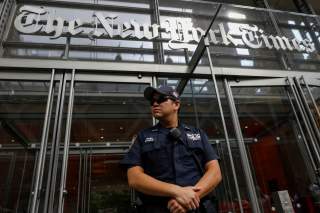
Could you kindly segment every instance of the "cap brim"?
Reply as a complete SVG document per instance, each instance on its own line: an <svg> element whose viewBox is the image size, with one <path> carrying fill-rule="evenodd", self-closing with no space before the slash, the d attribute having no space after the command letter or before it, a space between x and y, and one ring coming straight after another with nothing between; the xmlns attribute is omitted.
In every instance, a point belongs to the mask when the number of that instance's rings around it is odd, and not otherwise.
<svg viewBox="0 0 320 213"><path fill-rule="evenodd" d="M157 89L153 87L149 86L151 87L147 87L144 91L144 96L147 100L151 101L149 100L152 100L154 92L155 93L157 93L165 95L167 94L163 93Z"/></svg>

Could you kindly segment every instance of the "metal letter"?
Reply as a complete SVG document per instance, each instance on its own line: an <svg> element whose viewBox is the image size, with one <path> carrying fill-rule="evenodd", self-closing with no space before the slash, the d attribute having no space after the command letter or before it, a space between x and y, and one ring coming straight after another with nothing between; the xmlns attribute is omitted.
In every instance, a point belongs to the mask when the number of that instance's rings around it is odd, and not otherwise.
<svg viewBox="0 0 320 213"><path fill-rule="evenodd" d="M192 36L194 41L199 42L202 36L204 36L205 32L203 29L199 28L200 27L194 28L193 27L191 28ZM200 33L200 38L199 36Z"/></svg>
<svg viewBox="0 0 320 213"><path fill-rule="evenodd" d="M39 25L40 20L40 16L45 14L48 13L44 10L40 8L29 6L24 6L19 9L20 14L15 18L14 25L17 30L22 33L30 34L35 33L41 30L43 26L41 25ZM26 17L26 20L23 24L22 22L24 18L25 17Z"/></svg>
<svg viewBox="0 0 320 213"><path fill-rule="evenodd" d="M98 38L103 35L103 32L99 31L98 28L98 23L95 23L95 27L94 30L90 31L88 35L89 39L92 40L96 40L94 39Z"/></svg>
<svg viewBox="0 0 320 213"><path fill-rule="evenodd" d="M273 47L272 43L271 45L270 42L267 36L263 34L260 35L260 36L263 40L265 44L265 45L268 49L272 49Z"/></svg>
<svg viewBox="0 0 320 213"><path fill-rule="evenodd" d="M118 16L109 16L105 17L99 12L98 12L94 14L98 19L103 26L108 36L109 34L110 38L113 38L114 34L115 35L113 27L114 27L114 20L117 19ZM110 22L106 20L108 19L111 19L111 23L108 23ZM119 29L119 25L118 28L116 29Z"/></svg>
<svg viewBox="0 0 320 213"><path fill-rule="evenodd" d="M134 20L130 20L131 23L134 29L134 37L139 38L137 39L142 39L143 37L143 36L140 30L141 25Z"/></svg>
<svg viewBox="0 0 320 213"><path fill-rule="evenodd" d="M119 25L119 34L121 38L126 38L131 35L133 34L132 29L131 31L132 25L130 23L126 22L125 22L121 25Z"/></svg>
<svg viewBox="0 0 320 213"><path fill-rule="evenodd" d="M253 27L247 26L242 26L241 25L240 30L242 33L242 39L244 43L245 44L250 47L256 49L261 47L262 45L262 43L257 34L257 33L259 29L256 25L253 25Z"/></svg>
<svg viewBox="0 0 320 213"><path fill-rule="evenodd" d="M291 40L294 47L294 48L300 52L307 50L306 49L302 44L301 46L301 42L300 42L295 38Z"/></svg>
<svg viewBox="0 0 320 213"><path fill-rule="evenodd" d="M221 31L217 30L214 30L210 29L209 32L209 42L215 44L215 45L219 43L219 41L217 41L215 33L219 33Z"/></svg>
<svg viewBox="0 0 320 213"><path fill-rule="evenodd" d="M179 19L166 19L164 23L166 23L165 30L165 31L170 33L171 39L168 44L169 48L174 49L184 49L188 47L187 43L193 40L192 36L189 32L191 31L192 27L192 23L188 20L181 18L177 18Z"/></svg>
<svg viewBox="0 0 320 213"><path fill-rule="evenodd" d="M232 43L235 47L236 46L238 45L236 41L231 35L228 31L228 33L226 33L223 23L219 23L219 27L221 34L222 38L222 42L226 45L228 46L228 45Z"/></svg>
<svg viewBox="0 0 320 213"><path fill-rule="evenodd" d="M287 42L286 40L289 40L285 37L282 37L270 35L269 38L272 42L275 49L276 48L277 50L281 49L286 50L288 49L291 50L293 49L289 43L289 46L286 46Z"/></svg>
<svg viewBox="0 0 320 213"><path fill-rule="evenodd" d="M49 14L46 26L44 30L42 30L48 34L50 34L54 33L53 37L49 38L51 39L55 39L59 38L62 34L64 25L64 19L63 19L60 17L54 18L50 15ZM56 25L53 24L56 23Z"/></svg>
<svg viewBox="0 0 320 213"><path fill-rule="evenodd" d="M68 30L71 35L76 35L81 33L82 31L83 33L83 29L77 29L83 24L82 21L78 18L74 20L69 22Z"/></svg>

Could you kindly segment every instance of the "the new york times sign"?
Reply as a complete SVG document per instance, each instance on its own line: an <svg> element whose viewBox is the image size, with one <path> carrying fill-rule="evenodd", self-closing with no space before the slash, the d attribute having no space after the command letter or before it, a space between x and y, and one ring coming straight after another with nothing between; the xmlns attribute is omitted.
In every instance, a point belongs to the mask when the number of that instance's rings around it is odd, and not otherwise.
<svg viewBox="0 0 320 213"><path fill-rule="evenodd" d="M54 16L48 12L45 8L41 7L27 6L22 6L19 10L19 14L15 17L14 24L15 28L21 33L26 34L32 34L43 33L54 39L61 37L64 34L68 34L70 37L82 34L91 39L103 38L116 39L120 38L125 39L137 39L152 40L160 38L160 33L166 33L169 37L169 47L172 49L188 48L188 43L195 43L199 42L202 35L204 35L206 29L192 26L192 23L182 18L171 18L166 20L160 24L147 24L139 23L133 19L127 22L120 22L117 16L97 12L93 14L92 20L82 20L79 17L73 20L65 20L64 18ZM307 39L289 38L283 36L271 35L266 34L258 26L245 24L241 25L238 30L241 33L236 35L227 29L223 23L219 23L217 28L209 31L208 38L210 43L214 45L221 44L228 46L232 46L236 47L245 45L246 47L255 49L264 48L288 51L294 51L310 53L315 52L315 46L313 42ZM97 23L93 22L96 17Z"/></svg>

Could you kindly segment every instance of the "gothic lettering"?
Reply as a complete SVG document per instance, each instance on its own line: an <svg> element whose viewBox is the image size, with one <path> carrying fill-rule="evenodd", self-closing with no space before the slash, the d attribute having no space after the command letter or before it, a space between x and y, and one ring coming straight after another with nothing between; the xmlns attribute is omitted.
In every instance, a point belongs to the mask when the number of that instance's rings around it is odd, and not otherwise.
<svg viewBox="0 0 320 213"><path fill-rule="evenodd" d="M253 27L246 26L242 26L241 25L240 30L242 33L242 39L245 45L249 46L251 48L255 49L260 48L262 47L262 43L257 33L259 29L255 24Z"/></svg>
<svg viewBox="0 0 320 213"><path fill-rule="evenodd" d="M36 7L28 6L24 6L19 9L20 14L15 18L14 25L17 30L22 33L29 34L36 33L40 31L42 29L43 25L39 24L40 18L40 16L46 14L47 12L43 9ZM25 18L25 22L24 20Z"/></svg>
<svg viewBox="0 0 320 213"><path fill-rule="evenodd" d="M51 34L53 34L53 38L52 36L51 39L55 39L60 37L61 36L63 32L64 20L60 17L55 18L50 15L49 14L47 21L47 23L45 27L44 32L50 35Z"/></svg>
<svg viewBox="0 0 320 213"><path fill-rule="evenodd" d="M106 38L116 39L121 38L123 39L128 38L154 40L160 37L160 32L164 32L161 37L169 40L169 48L174 49L181 49L188 48L190 44L198 43L205 32L202 28L193 26L191 19L181 18L168 18L160 24L152 24L140 23L133 19L127 22L119 22L118 16L110 14L104 14L101 12L96 12L93 16L94 20L85 22L78 18L69 21L61 17L54 17L52 14L44 16L49 13L41 7L29 6L23 6L19 9L19 13L15 18L14 23L15 29L19 32L25 34L35 34L42 32L48 35L52 39L56 39L65 34L69 34L72 36L76 36L80 34L87 35L89 39ZM209 29L208 37L210 44L217 45L222 44L228 46L237 46L241 44L254 49L265 47L269 49L304 52L311 53L316 51L314 42L307 39L299 39L295 38L291 39L281 36L267 34L261 29L255 25L250 26L247 24L240 25L240 33L235 34L232 30L227 31L223 23L218 23L218 29ZM84 24L91 26L89 29L83 27Z"/></svg>

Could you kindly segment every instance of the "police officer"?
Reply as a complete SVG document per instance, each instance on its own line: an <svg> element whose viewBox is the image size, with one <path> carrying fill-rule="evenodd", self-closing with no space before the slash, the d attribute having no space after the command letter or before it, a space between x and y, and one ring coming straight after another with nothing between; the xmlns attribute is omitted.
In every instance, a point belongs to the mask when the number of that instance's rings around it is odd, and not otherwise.
<svg viewBox="0 0 320 213"><path fill-rule="evenodd" d="M172 87L164 86L159 88L147 87L144 92L144 97L150 102L152 115L160 122L154 126L143 130L139 132L136 139L127 154L121 162L124 165L128 168L127 173L129 186L138 191L143 205L142 212L147 213L182 213L195 211L198 212L206 212L215 213L214 208L208 210L203 204L208 198L208 194L215 188L222 179L217 154L209 143L207 135L200 129L191 127L178 122L178 113L180 106L180 100L178 94ZM181 134L177 136L172 135L172 129L178 129ZM199 167L199 162L203 168L203 172ZM194 158L195 154L198 162Z"/></svg>

